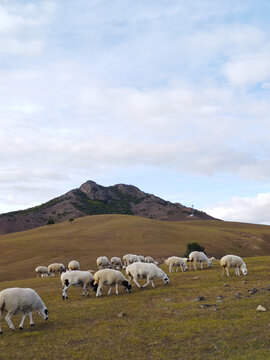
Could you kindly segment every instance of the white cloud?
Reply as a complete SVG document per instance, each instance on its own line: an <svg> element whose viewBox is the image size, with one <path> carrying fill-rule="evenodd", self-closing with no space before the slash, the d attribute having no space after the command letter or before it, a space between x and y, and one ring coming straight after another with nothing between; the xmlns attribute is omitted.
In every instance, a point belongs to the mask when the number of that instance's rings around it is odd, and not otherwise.
<svg viewBox="0 0 270 360"><path fill-rule="evenodd" d="M207 213L211 215L220 219L228 221L247 222L261 224L270 224L270 193L261 193L257 195L252 197L234 197L227 201L218 203L204 209Z"/></svg>

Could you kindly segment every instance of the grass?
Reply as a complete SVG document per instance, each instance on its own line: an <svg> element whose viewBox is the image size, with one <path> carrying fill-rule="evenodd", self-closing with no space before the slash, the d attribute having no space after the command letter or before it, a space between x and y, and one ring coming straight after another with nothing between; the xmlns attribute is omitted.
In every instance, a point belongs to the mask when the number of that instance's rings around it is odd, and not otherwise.
<svg viewBox="0 0 270 360"><path fill-rule="evenodd" d="M175 360L224 359L239 360L270 359L270 352L268 341L270 322L268 312L257 312L256 308L260 304L270 311L270 301L269 294L270 284L268 272L269 257L245 258L249 272L246 277L235 277L232 272L230 278L222 278L220 266L217 262L211 269L170 274L170 285L166 285L160 280L155 281L156 288L149 287L144 289L133 288L131 293L127 295L122 288L118 297L113 293L109 298L104 287L102 297L97 299L91 294L90 298L81 299L81 289L69 288L69 300L65 301L61 300L61 286L59 278L36 278L2 282L0 289L17 286L34 288L40 295L50 311L48 322L44 322L38 315L34 315L36 327L30 328L27 318L23 332L17 329L21 316L14 316L13 320L16 330L12 334L4 320L2 328L4 333L0 338L0 360L25 358L27 351L27 359L103 359L136 359ZM203 304L216 304L219 309L199 307ZM251 296L247 291L255 287L259 290ZM199 295L205 297L205 301L195 301ZM217 301L218 296L224 297L222 302ZM240 299L235 298L235 294L242 294ZM118 313L125 313L126 316L118 317Z"/></svg>
<svg viewBox="0 0 270 360"><path fill-rule="evenodd" d="M24 331L18 331L21 315L12 318L16 331L12 334L3 319L2 326L4 333L0 338L0 360L29 359L83 359L100 360L113 359L196 360L207 359L258 360L270 358L270 350L268 345L270 300L269 257L265 256L270 250L270 227L250 224L213 221L168 222L123 215L102 215L87 217L25 231L0 236L0 290L10 287L31 287L38 292L50 311L48 323L44 321L34 313L35 327L30 327L26 318ZM247 277L221 277L221 269L218 262L210 269L171 274L168 287L157 279L155 288L138 289L134 286L130 295L121 290L119 295L106 296L106 289L98 300L92 294L90 298L81 299L81 289L69 288L69 300L63 301L61 295L61 286L59 278L35 278L34 267L58 261L65 264L74 259L79 261L82 269L96 269L95 259L99 256L121 256L126 253L150 255L161 261L167 256L184 254L187 243L196 242L205 247L209 256L221 257L225 254L234 253L244 257L249 271ZM267 312L256 312L259 303L267 308ZM218 311L214 307L199 308L203 304L217 305ZM256 287L259 291L249 295L248 290ZM195 301L200 296L206 297L204 301ZM220 294L223 298L222 302L217 302ZM127 313L122 317L118 317L118 313ZM241 292L240 298L234 297Z"/></svg>

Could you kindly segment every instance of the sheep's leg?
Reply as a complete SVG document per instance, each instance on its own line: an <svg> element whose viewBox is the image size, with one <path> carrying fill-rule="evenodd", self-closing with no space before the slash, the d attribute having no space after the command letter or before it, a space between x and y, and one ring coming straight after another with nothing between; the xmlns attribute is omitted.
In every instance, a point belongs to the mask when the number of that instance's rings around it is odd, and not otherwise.
<svg viewBox="0 0 270 360"><path fill-rule="evenodd" d="M155 287L153 280L151 280L152 287Z"/></svg>
<svg viewBox="0 0 270 360"><path fill-rule="evenodd" d="M62 296L63 300L68 299L67 292L68 289L70 285L65 285L63 289Z"/></svg>
<svg viewBox="0 0 270 360"><path fill-rule="evenodd" d="M189 270L191 270L191 261L189 261Z"/></svg>
<svg viewBox="0 0 270 360"><path fill-rule="evenodd" d="M108 295L110 295L112 290L112 286L110 286L108 293Z"/></svg>
<svg viewBox="0 0 270 360"><path fill-rule="evenodd" d="M33 318L32 313L33 312L29 312L28 314L30 319L30 326L34 326Z"/></svg>
<svg viewBox="0 0 270 360"><path fill-rule="evenodd" d="M10 313L8 313L5 318L6 321L10 329L14 331L14 326L12 322L11 323L11 318L12 314Z"/></svg>
<svg viewBox="0 0 270 360"><path fill-rule="evenodd" d="M27 312L26 314L23 314L21 322L19 326L19 329L22 330L23 329L23 325L26 317L27 316Z"/></svg>
<svg viewBox="0 0 270 360"><path fill-rule="evenodd" d="M141 288L141 286L138 282L136 277L133 277L133 280L136 285L140 288Z"/></svg>
<svg viewBox="0 0 270 360"><path fill-rule="evenodd" d="M118 284L116 282L115 286L115 290L117 296L118 294Z"/></svg>
<svg viewBox="0 0 270 360"><path fill-rule="evenodd" d="M2 316L2 311L0 308L0 334L2 334L1 324Z"/></svg>
<svg viewBox="0 0 270 360"><path fill-rule="evenodd" d="M197 270L196 263L195 259L194 262L194 270Z"/></svg>
<svg viewBox="0 0 270 360"><path fill-rule="evenodd" d="M228 278L230 276L229 273L229 268L227 266L226 270Z"/></svg>
<svg viewBox="0 0 270 360"><path fill-rule="evenodd" d="M171 274L173 272L173 268L171 264L170 266L169 271Z"/></svg>
<svg viewBox="0 0 270 360"><path fill-rule="evenodd" d="M96 296L97 297L101 296L102 295L101 292L102 284L99 284L97 289Z"/></svg>
<svg viewBox="0 0 270 360"><path fill-rule="evenodd" d="M200 268L203 269L203 261L200 261Z"/></svg>
<svg viewBox="0 0 270 360"><path fill-rule="evenodd" d="M150 283L150 280L148 276L147 277L147 282L142 286L145 287Z"/></svg>
<svg viewBox="0 0 270 360"><path fill-rule="evenodd" d="M179 266L176 266L176 272L179 272Z"/></svg>

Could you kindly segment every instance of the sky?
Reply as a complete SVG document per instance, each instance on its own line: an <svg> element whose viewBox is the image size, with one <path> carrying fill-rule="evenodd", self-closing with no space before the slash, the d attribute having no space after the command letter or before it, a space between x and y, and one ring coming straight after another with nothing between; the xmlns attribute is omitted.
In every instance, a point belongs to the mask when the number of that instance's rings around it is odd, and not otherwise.
<svg viewBox="0 0 270 360"><path fill-rule="evenodd" d="M194 207L222 220L247 222L270 225L270 2L266 0L193 0L188 2L184 0L60 0L54 1L0 0L0 213L27 208L47 201L79 186L87 180L92 180L105 187L120 183L135 185L143 191L154 194L166 200Z"/></svg>

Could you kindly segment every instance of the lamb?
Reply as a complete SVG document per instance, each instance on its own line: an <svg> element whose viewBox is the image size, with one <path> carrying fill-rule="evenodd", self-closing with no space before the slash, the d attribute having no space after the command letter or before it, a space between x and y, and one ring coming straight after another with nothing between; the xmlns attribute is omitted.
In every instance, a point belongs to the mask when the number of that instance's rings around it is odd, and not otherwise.
<svg viewBox="0 0 270 360"><path fill-rule="evenodd" d="M210 267L212 266L211 262L208 258L205 253L197 251L194 251L189 254L189 259L190 265L189 267L191 271L191 263L193 260L194 264L194 269L197 270L196 266L196 262L199 261L201 269L203 269L203 262L205 261L208 265L208 267Z"/></svg>
<svg viewBox="0 0 270 360"><path fill-rule="evenodd" d="M5 319L10 329L14 331L14 326L11 320L12 315L22 313L22 319L18 329L22 330L25 318L28 315L30 319L30 325L34 326L32 311L36 310L40 316L42 316L44 320L48 320L48 310L47 308L39 296L33 289L29 288L8 288L0 291L0 334L2 334L1 324L2 314L5 310L7 313Z"/></svg>
<svg viewBox="0 0 270 360"><path fill-rule="evenodd" d="M124 267L126 267L131 264L135 262L141 262L141 260L137 255L131 254L127 254L123 256Z"/></svg>
<svg viewBox="0 0 270 360"><path fill-rule="evenodd" d="M106 256L102 256L98 258L97 259L97 265L99 270L107 268L111 268L112 266L110 262Z"/></svg>
<svg viewBox="0 0 270 360"><path fill-rule="evenodd" d="M118 285L120 284L124 286L126 291L130 292L130 291L132 287L131 285L125 277L120 271L112 269L104 269L97 271L94 275L94 281L92 282L93 288L94 286L94 291L96 291L96 297L98 297L102 295L101 293L101 289L103 285L109 285L110 287L108 293L108 295L110 295L112 288L113 285L115 285L116 293L118 296Z"/></svg>
<svg viewBox="0 0 270 360"><path fill-rule="evenodd" d="M161 269L154 264L150 263L146 263L136 262L127 266L126 271L127 276L128 274L130 281L132 278L134 282L139 288L141 287L137 280L139 278L146 278L147 282L142 286L145 287L150 283L151 280L152 286L152 287L156 287L154 285L153 279L157 278L162 279L167 285L169 282L169 278L167 274Z"/></svg>
<svg viewBox="0 0 270 360"><path fill-rule="evenodd" d="M61 273L66 271L66 269L64 265L60 263L53 263L48 266L48 270L50 275L53 273L54 274L60 274L61 276Z"/></svg>
<svg viewBox="0 0 270 360"><path fill-rule="evenodd" d="M120 258L118 257L112 257L110 260L111 264L113 269L122 269L122 262Z"/></svg>
<svg viewBox="0 0 270 360"><path fill-rule="evenodd" d="M80 265L78 261L74 260L70 261L68 265L68 268L70 271L75 270L80 270Z"/></svg>
<svg viewBox="0 0 270 360"><path fill-rule="evenodd" d="M231 276L229 274L229 268L231 267L235 267L235 270L236 276L240 276L240 272L239 270L240 268L243 274L243 275L247 275L247 269L246 265L241 257L234 255L225 255L220 261L220 263L223 268L222 276L224 276L224 272L226 268L227 276Z"/></svg>
<svg viewBox="0 0 270 360"><path fill-rule="evenodd" d="M145 262L148 263L155 263L153 264L158 265L158 262L153 259L154 258L150 256L146 256L145 258Z"/></svg>
<svg viewBox="0 0 270 360"><path fill-rule="evenodd" d="M50 274L47 266L39 266L35 268L35 272L37 273L37 277L40 277L49 276Z"/></svg>
<svg viewBox="0 0 270 360"><path fill-rule="evenodd" d="M81 287L83 287L83 291L82 295L84 298L85 294L85 289L87 293L87 297L91 296L90 295L88 291L88 287L90 286L92 281L94 278L90 271L86 271L74 270L73 271L63 272L60 277L63 288L62 296L63 300L68 299L67 291L70 286Z"/></svg>
<svg viewBox="0 0 270 360"><path fill-rule="evenodd" d="M172 256L165 260L165 263L168 267L169 265L169 271L170 273L173 272L173 266L176 266L176 271L178 272L180 266L181 270L182 271L186 271L188 267L187 266L187 258L183 258L175 256Z"/></svg>

